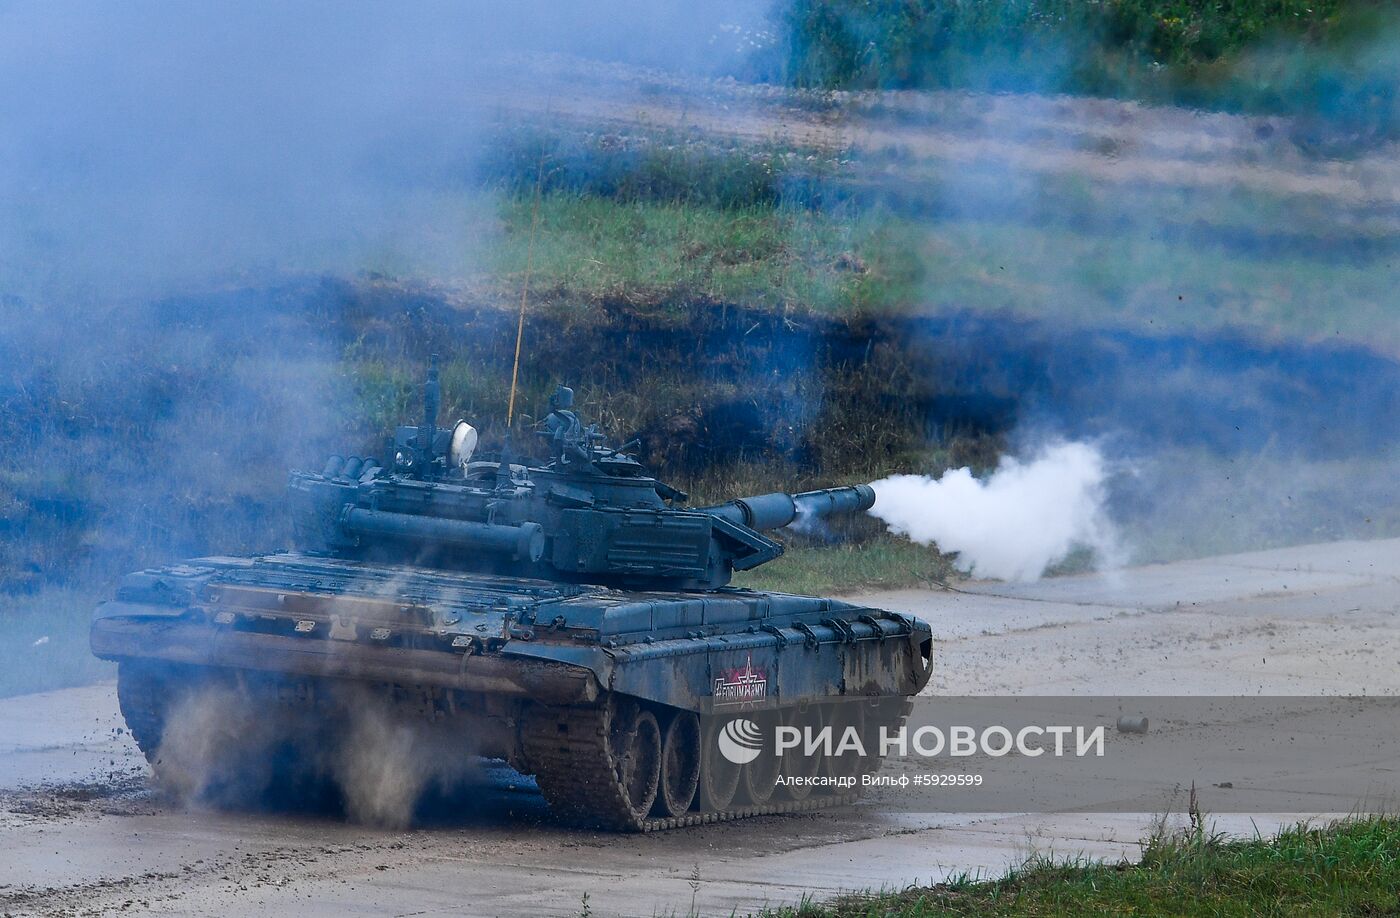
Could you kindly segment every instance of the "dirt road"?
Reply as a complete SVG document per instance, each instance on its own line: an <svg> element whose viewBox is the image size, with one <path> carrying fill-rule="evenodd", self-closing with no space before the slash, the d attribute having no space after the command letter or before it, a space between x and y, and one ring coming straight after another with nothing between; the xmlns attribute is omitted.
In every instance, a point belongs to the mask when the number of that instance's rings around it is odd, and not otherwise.
<svg viewBox="0 0 1400 918"><path fill-rule="evenodd" d="M0 700L0 914L288 914L502 915L579 914L586 903L593 914L728 913L847 890L926 882L964 871L997 873L1032 850L1106 857L1134 854L1151 815L891 815L867 804L803 817L775 817L644 837L616 836L566 829L551 821L531 783L502 770L435 824L404 832L376 831L305 813L255 814L180 810L148 789L144 764L121 728L111 684ZM900 591L868 597L872 603L915 612L932 621L940 646L933 692L940 694L1400 694L1400 540L1311 546L1017 585L974 583L963 592ZM1216 818L1221 829L1250 833L1297 814Z"/></svg>

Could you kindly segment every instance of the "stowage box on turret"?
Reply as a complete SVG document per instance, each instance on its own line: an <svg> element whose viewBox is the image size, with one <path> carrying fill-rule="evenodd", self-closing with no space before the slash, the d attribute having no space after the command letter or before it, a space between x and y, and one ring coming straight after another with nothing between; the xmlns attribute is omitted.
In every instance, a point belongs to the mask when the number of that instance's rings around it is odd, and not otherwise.
<svg viewBox="0 0 1400 918"><path fill-rule="evenodd" d="M649 830L756 814L802 810L850 800L878 750L879 729L900 723L931 672L931 630L919 619L845 602L728 587L732 574L776 559L783 547L764 533L806 518L863 511L875 501L867 486L740 498L714 506L684 509L687 495L651 477L637 461L577 419L570 390L560 387L542 428L550 458L539 464L475 458L476 431L465 422L439 429L437 372L427 378L424 423L397 429L389 460L333 457L320 473L293 472L289 485L298 551L250 558L211 557L131 574L93 616L92 652L119 663L119 701L133 736L160 776L162 742L184 699L215 684L256 704L323 709L331 720L346 708L335 699L370 694L468 744L475 754L502 759L536 780L551 808L571 821L625 830ZM778 751L772 736L841 737L853 729L872 756L834 755L834 744Z"/></svg>

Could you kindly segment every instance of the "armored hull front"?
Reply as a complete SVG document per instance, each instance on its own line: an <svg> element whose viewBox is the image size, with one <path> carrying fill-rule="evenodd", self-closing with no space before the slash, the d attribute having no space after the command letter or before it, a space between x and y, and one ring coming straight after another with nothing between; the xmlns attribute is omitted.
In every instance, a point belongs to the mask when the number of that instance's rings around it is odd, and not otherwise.
<svg viewBox="0 0 1400 918"><path fill-rule="evenodd" d="M94 653L120 663L119 697L136 741L157 767L168 718L182 697L212 684L235 688L250 705L313 706L352 688L411 703L413 716L474 738L474 750L534 776L552 807L575 820L620 829L645 830L742 815L802 809L846 800L852 781L783 781L784 761L769 751L740 766L720 756L716 733L740 715L752 723L859 729L866 736L903 718L906 702L930 677L931 636L926 624L900 615L834 600L732 589L701 593L651 592L287 553L248 559L212 558L136 573L96 612L91 637ZM788 756L788 771L840 773L838 760Z"/></svg>

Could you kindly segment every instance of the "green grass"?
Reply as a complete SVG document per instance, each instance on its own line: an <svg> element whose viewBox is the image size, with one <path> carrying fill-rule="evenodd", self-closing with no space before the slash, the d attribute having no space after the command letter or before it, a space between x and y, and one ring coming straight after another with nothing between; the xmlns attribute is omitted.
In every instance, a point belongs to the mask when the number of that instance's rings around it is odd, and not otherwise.
<svg viewBox="0 0 1400 918"><path fill-rule="evenodd" d="M1220 187L1165 181L1128 183L1090 173L1028 175L1002 166L905 157L899 152L822 154L820 170L771 143L679 141L665 130L630 134L625 147L531 134L533 144L569 151L561 162L546 159L548 173L563 175L541 197L535 227L534 165L510 159L494 173L502 232L493 236L482 257L487 285L508 302L518 296L529 263L532 302L583 323L592 321L597 303L619 303L642 315L690 314L715 302L845 317L968 308L1098 324L1195 331L1234 327L1271 334L1346 338L1400 347L1400 321L1390 295L1400 281L1395 219L1382 209L1321 194L1238 184ZM773 172L757 191L747 179L728 189L716 176L749 174L757 157Z"/></svg>
<svg viewBox="0 0 1400 918"><path fill-rule="evenodd" d="M1195 230L1184 238L1164 240L1153 220L1123 227L1116 221L1080 229L1007 218L922 220L877 208L822 210L753 207L733 209L560 194L543 197L532 262L531 299L587 322L590 303L621 302L641 314L687 313L703 303L726 302L849 317L961 308L1166 331L1239 328L1285 335L1360 340L1383 346L1400 345L1400 326L1390 293L1400 284L1400 259L1333 257L1306 249L1260 257L1214 244L1211 236L1266 237L1280 226L1279 214L1321 208L1322 202L1256 194L1195 199ZM515 292L523 281L530 233L531 201L512 197L501 208L505 231L490 254L494 283ZM1120 189L1108 210L1169 217L1164 198L1181 198L1158 189ZM1091 211L1115 196L1114 188L1090 186L1081 207Z"/></svg>
<svg viewBox="0 0 1400 918"><path fill-rule="evenodd" d="M1147 842L1138 863L1066 862L1040 857L996 880L982 881L965 878L937 886L881 895L851 897L826 905L812 905L766 913L772 918L927 918L934 916L1075 916L1097 914L1160 916L1364 916L1400 914L1400 820L1388 816L1349 819L1326 827L1295 826L1266 839L1228 840L1199 831L1154 837Z"/></svg>
<svg viewBox="0 0 1400 918"><path fill-rule="evenodd" d="M523 283L528 260L532 300L565 308L608 300L623 302L643 314L703 301L743 303L748 306L835 312L864 309L894 310L919 300L923 274L907 226L875 212L834 217L804 208L755 206L726 208L666 202L631 202L605 197L560 193L542 197L533 255L529 244L534 205L528 196L508 198L501 209L505 231L490 263L493 279L513 291Z"/></svg>
<svg viewBox="0 0 1400 918"><path fill-rule="evenodd" d="M1005 310L1072 322L1122 324L1166 330L1203 330L1228 326L1315 337L1341 336L1353 340L1400 342L1400 331L1390 293L1400 281L1400 261L1380 264L1325 261L1300 255L1261 259L1242 257L1204 247L1158 241L1145 234L1082 233L1006 223L969 221L932 226L920 243L921 261L938 284L929 294L946 305L958 304L981 310Z"/></svg>
<svg viewBox="0 0 1400 918"><path fill-rule="evenodd" d="M665 128L618 132L587 131L568 133L526 128L515 129L493 139L477 169L484 184L517 195L532 195L538 189L547 194L562 193L609 198L625 202L662 202L731 209L789 204L808 206L820 202L824 181L840 169L848 150L818 146L797 147L776 142L755 143Z"/></svg>
<svg viewBox="0 0 1400 918"><path fill-rule="evenodd" d="M895 536L879 536L860 543L828 546L800 545L788 547L781 558L750 572L740 572L735 578L734 586L813 595L838 594L915 586L936 587L956 576L950 560L932 547L921 546Z"/></svg>

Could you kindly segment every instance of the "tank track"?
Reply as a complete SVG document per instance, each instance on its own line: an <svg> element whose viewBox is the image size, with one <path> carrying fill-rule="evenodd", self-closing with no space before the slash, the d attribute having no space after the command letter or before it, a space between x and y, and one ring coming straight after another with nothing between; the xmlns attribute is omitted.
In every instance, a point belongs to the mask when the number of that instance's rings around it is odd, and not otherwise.
<svg viewBox="0 0 1400 918"><path fill-rule="evenodd" d="M132 737L145 758L153 766L157 764L158 752L164 732L168 699L163 681L148 669L129 663L119 665L117 689L119 707Z"/></svg>
<svg viewBox="0 0 1400 918"><path fill-rule="evenodd" d="M522 724L521 737L524 750L541 791L555 814L569 821L614 831L649 832L760 816L806 812L853 803L859 796L859 792L829 793L816 792L802 800L771 801L761 805L743 805L721 811L687 813L681 816L659 817L651 814L641 818L634 812L614 772L612 752L609 745L606 707L549 709L549 716L533 716Z"/></svg>
<svg viewBox="0 0 1400 918"><path fill-rule="evenodd" d="M719 811L693 811L677 816L639 815L632 807L616 772L616 757L609 740L610 710L607 705L571 708L540 706L519 721L520 748L552 812L566 822L608 830L642 833L728 821L757 816L803 813L850 804L859 799L859 790L834 791L820 787L802 799L780 799L781 789L766 804L739 803ZM173 698L208 678L206 673L169 667L158 670L126 662L119 667L117 691L119 707L134 741L147 760L160 773L159 752ZM894 713L901 723L912 705L904 699ZM878 771L879 760L867 760L860 773Z"/></svg>

